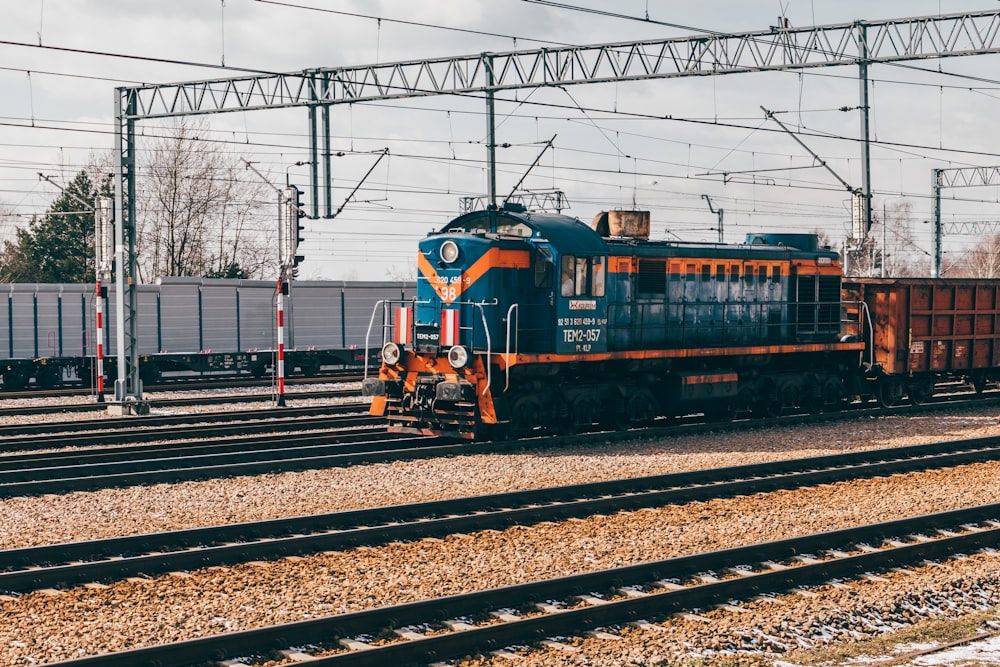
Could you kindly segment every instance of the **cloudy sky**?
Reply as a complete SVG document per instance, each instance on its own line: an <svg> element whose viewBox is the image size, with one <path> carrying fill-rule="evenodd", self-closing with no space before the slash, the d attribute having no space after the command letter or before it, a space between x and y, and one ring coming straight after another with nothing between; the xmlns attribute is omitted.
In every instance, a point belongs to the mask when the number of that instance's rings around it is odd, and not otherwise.
<svg viewBox="0 0 1000 667"><path fill-rule="evenodd" d="M703 31L736 32L766 30L784 16L793 27L997 9L995 0L921 0L865 2L850 0L572 0L564 4L651 19L631 20L519 0L290 0L286 3L249 0L0 0L0 210L14 213L0 218L0 238L45 209L59 192L39 172L64 184L95 155L111 151L115 87L240 76L251 70L278 72L535 48L549 44L588 44L692 35ZM861 186L858 112L859 90L856 66L583 86L502 94L497 104L498 190L502 197L514 187L549 139L556 138L523 183L532 190L560 189L571 203L568 212L588 222L601 209L635 206L653 211L654 237L714 241L717 220L702 195L724 210L726 241L741 240L748 231L824 231L836 242L848 235L851 199L843 186L760 110L773 109L850 186ZM376 151L389 150L336 219L307 222L303 278L374 279L411 273L416 240L457 214L460 198L487 192L484 105L481 98L437 97L334 107L333 112L334 205L340 206L376 161ZM902 250L908 261L928 261L932 168L999 165L1000 57L992 55L871 66L872 183L876 213L887 212L889 237L901 231L892 211L906 204L915 245ZM295 109L204 115L205 134L234 154L252 161L271 184L307 183L307 131L306 111ZM994 187L945 191L945 221L999 220L1000 192ZM275 210L263 205L256 224L261 231L274 229ZM944 246L953 260L975 239L954 237ZM140 122L138 130L155 136L169 121Z"/></svg>

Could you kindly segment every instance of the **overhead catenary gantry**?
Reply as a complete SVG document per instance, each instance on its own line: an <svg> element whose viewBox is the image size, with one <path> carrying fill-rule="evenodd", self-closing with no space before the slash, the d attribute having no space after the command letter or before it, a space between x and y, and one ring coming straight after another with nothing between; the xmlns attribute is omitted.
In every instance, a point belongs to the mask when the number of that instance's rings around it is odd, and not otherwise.
<svg viewBox="0 0 1000 667"><path fill-rule="evenodd" d="M932 277L940 278L942 270L942 236L946 230L952 234L995 234L1000 232L1000 222L992 221L971 221L943 224L941 220L941 189L945 187L953 188L964 187L980 187L1000 185L1000 166L987 166L985 167L969 167L932 170L933 232L933 258Z"/></svg>
<svg viewBox="0 0 1000 667"><path fill-rule="evenodd" d="M114 399L126 412L129 404L142 402L136 336L135 180L135 122L153 118L307 106L309 112L312 201L313 215L319 217L319 192L323 190L327 217L331 213L329 109L331 105L438 95L481 95L486 99L489 161L493 165L495 146L492 116L494 96L499 91L543 87L839 66L858 66L861 85L861 129L866 230L871 225L871 191L868 176L868 122L867 67L876 63L1000 52L1000 10L792 28L771 28L762 31L731 34L711 33L685 37L579 46L565 46L349 67L311 69L289 73L272 73L211 80L117 88L115 93L116 135L116 251L118 375ZM490 169L491 200L495 202L495 173Z"/></svg>

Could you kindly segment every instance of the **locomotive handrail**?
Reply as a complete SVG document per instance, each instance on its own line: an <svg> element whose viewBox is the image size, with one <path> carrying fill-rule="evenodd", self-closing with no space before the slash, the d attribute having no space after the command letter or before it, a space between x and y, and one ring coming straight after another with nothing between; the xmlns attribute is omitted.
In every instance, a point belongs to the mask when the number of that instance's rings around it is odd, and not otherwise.
<svg viewBox="0 0 1000 667"><path fill-rule="evenodd" d="M869 371L874 367L874 331L870 311L867 302L863 301L858 302L854 302L859 304L864 315L867 326L869 341L866 341L866 346L869 353L869 359L867 365Z"/></svg>
<svg viewBox="0 0 1000 667"><path fill-rule="evenodd" d="M383 299L378 301L374 304L365 339L365 373L362 379L367 379L369 352L369 340L371 331L374 321L374 317L381 305L383 316L383 320L385 320L386 306L390 306L393 304L412 304L413 306L432 303L430 300L419 301L414 297L410 299ZM385 331L390 325L383 323L383 345L385 342ZM415 322L410 323L411 328L415 327Z"/></svg>
<svg viewBox="0 0 1000 667"><path fill-rule="evenodd" d="M511 344L511 328L512 314L517 312L519 316L519 304L513 302L507 311L506 332L505 367L505 385L504 392L508 391L509 387L509 367L510 369L509 359ZM515 349L515 356L517 353Z"/></svg>
<svg viewBox="0 0 1000 667"><path fill-rule="evenodd" d="M471 306L477 308L480 313L487 344L486 355L486 361L487 383L483 390L482 395L485 395L491 385L492 379L492 370L490 361L492 350L492 344L490 330L485 315L484 306L495 306L499 304L498 298L494 298L492 302L483 301L479 302L463 301L455 302L451 305L464 306ZM469 347L474 351L474 346Z"/></svg>
<svg viewBox="0 0 1000 667"><path fill-rule="evenodd" d="M393 302L390 300L382 299L375 303L366 333L365 342L365 362L363 379L368 380L369 346L369 340L374 321L374 317L380 306L381 306L384 314L385 310L385 305ZM383 340L384 338L384 327L383 325Z"/></svg>
<svg viewBox="0 0 1000 667"><path fill-rule="evenodd" d="M489 361L492 350L492 342L489 327L485 315L484 306L493 306L498 305L498 301L495 297L492 302L473 302L469 301L455 302L451 305L462 306L473 306L479 310L487 343L486 358L487 383L482 393L485 395L491 385L492 379L492 370ZM365 363L363 380L368 378L369 342L375 315L381 307L384 317L387 307L395 303L407 303L415 305L422 304L430 304L431 300L419 301L415 298L408 300L385 299L377 301L374 305L365 337ZM383 324L383 344L385 340L385 330L388 325ZM416 326L414 321L410 326Z"/></svg>
<svg viewBox="0 0 1000 667"><path fill-rule="evenodd" d="M483 302L477 303L470 304L478 308L480 312L487 344L486 363L487 379L487 383L482 392L484 397L491 386L491 376L492 364L490 363L491 355L491 338L488 324L485 317L484 305L498 305L498 301L495 297L492 303Z"/></svg>

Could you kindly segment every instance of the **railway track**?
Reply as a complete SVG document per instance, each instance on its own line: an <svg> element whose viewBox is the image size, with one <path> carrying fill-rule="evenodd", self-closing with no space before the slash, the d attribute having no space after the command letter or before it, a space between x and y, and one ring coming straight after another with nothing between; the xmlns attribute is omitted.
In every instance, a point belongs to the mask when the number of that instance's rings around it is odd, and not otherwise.
<svg viewBox="0 0 1000 667"><path fill-rule="evenodd" d="M673 614L721 605L732 609L733 602L751 599L765 593L780 593L858 576L990 548L1000 544L1000 504L992 504L699 554L409 603L55 663L63 667L107 667L125 665L182 666L246 655L259 656L258 662L295 652L315 665L353 666L420 663L460 657L515 645L533 644L547 637L575 636L589 630L632 623L642 625ZM244 656L240 664L251 664Z"/></svg>
<svg viewBox="0 0 1000 667"><path fill-rule="evenodd" d="M118 458L111 452L103 452L101 456L108 460L88 460L88 454L44 457L35 460L19 458L7 463L7 457L0 458L0 498L49 493L53 494L156 483L175 483L224 477L255 475L431 457L458 453L454 445L439 445L437 440L424 437L395 437L369 431L358 437L357 427L374 426L378 419L366 415L325 421L327 431L296 436L282 435L235 441L226 437L153 451L145 450L137 455L127 451Z"/></svg>
<svg viewBox="0 0 1000 667"><path fill-rule="evenodd" d="M144 387L145 392L226 389L246 387L266 387L275 385L275 381L271 377L259 379L248 376L227 377L185 377L167 378ZM13 391L3 391L0 384L0 399L26 399L77 396L88 396L95 397L96 393L93 387L83 387L56 389L36 389ZM286 385L292 386L336 382L356 382L362 380L363 372L357 369L339 370L311 376L292 376L286 379Z"/></svg>
<svg viewBox="0 0 1000 667"><path fill-rule="evenodd" d="M316 428L306 419L316 417L320 418L367 412L367 405L362 403L346 403L337 405L322 405L204 413L154 415L138 418L134 417L0 425L0 447L7 449L35 449L64 446L82 446L105 443L150 441L158 439L173 440L206 434L213 430L230 435L266 430Z"/></svg>
<svg viewBox="0 0 1000 667"><path fill-rule="evenodd" d="M203 405L243 403L259 403L273 400L270 394L239 394L237 395L215 395L179 398L156 398L149 400L150 407L155 410L164 409L168 410L179 407ZM25 405L10 407L0 407L0 419L11 416L63 413L98 412L107 410L107 404L91 402L85 403L54 405ZM332 390L328 391L305 391L286 394L286 400L305 400L355 398L360 394L357 390Z"/></svg>
<svg viewBox="0 0 1000 667"><path fill-rule="evenodd" d="M304 415L315 409L324 416L269 420L272 411L261 411L264 421L218 425L202 424L110 432L50 435L44 438L32 435L0 440L9 451L109 445L115 446L73 451L16 454L0 457L0 497L101 489L152 483L172 483L195 480L438 457L559 448L642 438L656 438L710 432L736 431L761 424L757 422L686 425L635 431L591 433L560 437L540 437L511 442L457 443L420 436L395 438L372 432L384 422L379 418L357 413L358 406L339 406L334 408L294 408L289 410ZM783 418L780 423L790 425L845 418L841 413ZM367 444L353 443L349 449L341 444L345 430L368 427ZM994 445L985 443L969 460L985 460L993 457ZM191 440L180 444L128 445L180 439ZM892 411L879 410L873 414L910 413L918 408L905 408ZM255 438L234 436L252 433L266 433ZM320 430L309 435L292 431ZM222 420L230 413L217 413Z"/></svg>
<svg viewBox="0 0 1000 667"><path fill-rule="evenodd" d="M167 572L378 544L525 525L698 501L951 466L1000 458L1000 437L920 445L880 451L862 452L559 487L247 523L19 549L0 552L0 590L18 592ZM427 452L415 448L409 451L414 457Z"/></svg>
<svg viewBox="0 0 1000 667"><path fill-rule="evenodd" d="M696 433L700 431L716 431L739 430L761 426L811 424L838 420L931 412L942 409L953 409L964 404L980 406L1000 403L1000 396L943 396L935 401L919 405L888 408L876 408L858 403L845 410L816 414L795 414L775 418L706 423L700 415L674 420L663 420L643 429L613 432L582 433L559 438L566 443L629 439L648 434L653 437L667 437L683 433ZM273 408L251 411L204 413L196 415L167 415L38 423L0 426L0 447L14 442L15 437L49 432L100 431L111 434L117 430L136 433L155 427L190 422L196 419L201 422L212 422L278 418L284 416L305 415L340 409L348 409L348 406L303 406L277 409ZM198 399L174 399L164 406L180 406L203 403ZM540 433L524 440L529 442L542 437L553 441L556 436ZM327 396L357 396L355 392L348 390L343 392L330 392ZM360 402L353 404L355 410L365 409L366 404ZM483 447L484 442L473 445Z"/></svg>

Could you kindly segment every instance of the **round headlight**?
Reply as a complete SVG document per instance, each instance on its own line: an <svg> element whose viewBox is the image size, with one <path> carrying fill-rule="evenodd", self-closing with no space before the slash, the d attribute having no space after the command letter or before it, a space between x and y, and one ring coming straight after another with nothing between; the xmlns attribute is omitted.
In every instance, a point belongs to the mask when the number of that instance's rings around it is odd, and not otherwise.
<svg viewBox="0 0 1000 667"><path fill-rule="evenodd" d="M381 354L382 360L389 365L393 365L397 363L401 356L401 351L398 345L394 342L388 342L382 347Z"/></svg>
<svg viewBox="0 0 1000 667"><path fill-rule="evenodd" d="M440 246L440 256L442 261L447 264L455 263L459 256L459 249L454 240L447 240Z"/></svg>
<svg viewBox="0 0 1000 667"><path fill-rule="evenodd" d="M462 346L453 346L448 353L448 360L451 366L456 369L460 369L465 367L469 360L469 354L467 349Z"/></svg>

